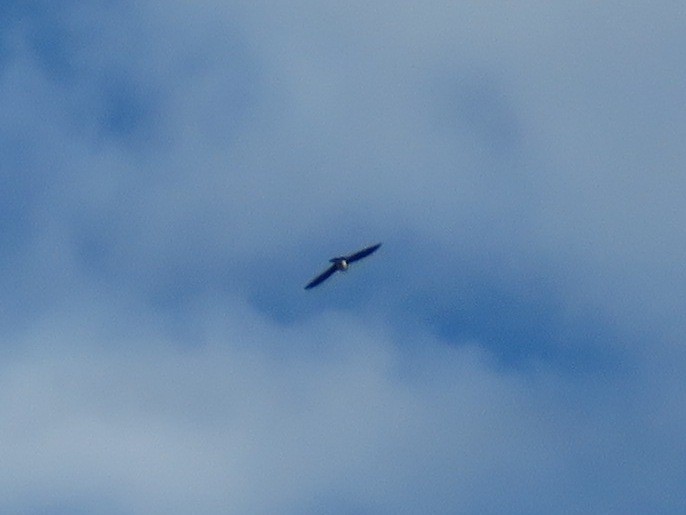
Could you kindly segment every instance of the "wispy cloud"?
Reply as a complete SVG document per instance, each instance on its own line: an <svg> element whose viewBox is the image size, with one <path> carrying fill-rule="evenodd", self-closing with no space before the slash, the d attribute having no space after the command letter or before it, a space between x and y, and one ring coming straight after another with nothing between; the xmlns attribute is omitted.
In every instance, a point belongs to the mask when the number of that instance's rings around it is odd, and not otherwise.
<svg viewBox="0 0 686 515"><path fill-rule="evenodd" d="M620 9L592 2L551 6L327 4L308 2L285 4L152 2L3 8L0 49L0 205L3 362L0 369L1 505L6 511L190 512L262 511L465 512L677 512L683 508L683 330L683 204L684 74L673 49L683 47L683 13L667 4ZM370 261L308 296L301 288L329 257L381 240L385 247Z"/></svg>

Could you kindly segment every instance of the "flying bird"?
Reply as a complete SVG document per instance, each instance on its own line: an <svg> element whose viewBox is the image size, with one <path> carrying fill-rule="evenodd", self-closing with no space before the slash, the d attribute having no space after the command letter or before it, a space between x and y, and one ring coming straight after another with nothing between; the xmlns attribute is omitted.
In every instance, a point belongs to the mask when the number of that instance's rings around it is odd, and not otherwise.
<svg viewBox="0 0 686 515"><path fill-rule="evenodd" d="M329 260L332 264L329 268L309 282L305 287L305 289L310 289L319 285L337 271L346 271L351 263L364 258L375 252L381 245L381 242L377 244L369 247L347 256L336 257Z"/></svg>

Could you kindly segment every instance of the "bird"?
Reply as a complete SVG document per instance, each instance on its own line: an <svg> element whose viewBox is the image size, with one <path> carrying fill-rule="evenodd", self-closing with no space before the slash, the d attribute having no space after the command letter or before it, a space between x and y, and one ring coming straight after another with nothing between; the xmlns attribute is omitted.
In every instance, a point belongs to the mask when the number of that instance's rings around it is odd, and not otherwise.
<svg viewBox="0 0 686 515"><path fill-rule="evenodd" d="M310 289L316 287L327 279L337 271L347 271L350 264L366 257L375 252L382 245L379 242L378 244L371 246L349 255L332 258L329 260L332 264L329 268L309 282L305 287L305 289Z"/></svg>

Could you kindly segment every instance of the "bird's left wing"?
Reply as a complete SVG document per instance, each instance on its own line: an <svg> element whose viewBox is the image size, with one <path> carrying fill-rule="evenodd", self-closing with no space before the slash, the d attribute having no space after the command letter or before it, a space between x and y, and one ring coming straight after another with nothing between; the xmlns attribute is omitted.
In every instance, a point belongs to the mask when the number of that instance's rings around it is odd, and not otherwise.
<svg viewBox="0 0 686 515"><path fill-rule="evenodd" d="M372 246L364 249L351 255L346 258L347 262L350 263L361 259L371 254L377 250L381 246L381 242L377 244Z"/></svg>
<svg viewBox="0 0 686 515"><path fill-rule="evenodd" d="M321 283L331 276L336 270L336 265L334 264L325 271L315 278L309 283L305 287L305 289L309 289L313 288Z"/></svg>

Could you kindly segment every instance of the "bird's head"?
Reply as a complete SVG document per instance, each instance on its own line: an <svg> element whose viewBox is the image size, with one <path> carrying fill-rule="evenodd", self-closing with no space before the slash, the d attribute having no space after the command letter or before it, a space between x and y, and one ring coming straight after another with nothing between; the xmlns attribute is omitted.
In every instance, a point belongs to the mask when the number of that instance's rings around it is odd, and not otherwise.
<svg viewBox="0 0 686 515"><path fill-rule="evenodd" d="M348 266L348 264L347 260L343 257L336 257L338 258L333 258L329 260L330 262L335 264L337 270L347 270Z"/></svg>

